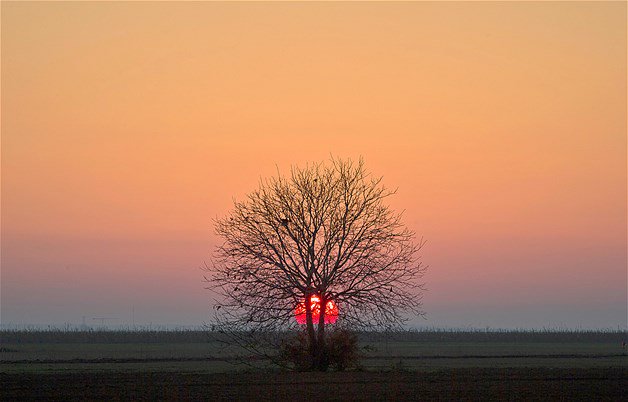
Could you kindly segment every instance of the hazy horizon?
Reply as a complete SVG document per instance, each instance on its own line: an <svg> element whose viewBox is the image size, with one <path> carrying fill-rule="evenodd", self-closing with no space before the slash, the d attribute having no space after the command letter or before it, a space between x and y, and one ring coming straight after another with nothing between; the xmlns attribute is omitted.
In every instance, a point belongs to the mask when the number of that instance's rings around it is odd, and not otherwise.
<svg viewBox="0 0 628 402"><path fill-rule="evenodd" d="M299 3L1 2L2 155L0 324L4 325L53 325L95 323L94 317L112 318L110 325L201 325L210 319L212 303L201 268L218 242L211 219L225 216L233 202L255 189L261 178L287 172L291 166L339 158L364 159L367 170L398 191L389 204L404 215L405 224L428 241L421 255L428 268L424 301L426 320L416 319L409 326L457 328L628 328L626 26L626 2Z"/></svg>

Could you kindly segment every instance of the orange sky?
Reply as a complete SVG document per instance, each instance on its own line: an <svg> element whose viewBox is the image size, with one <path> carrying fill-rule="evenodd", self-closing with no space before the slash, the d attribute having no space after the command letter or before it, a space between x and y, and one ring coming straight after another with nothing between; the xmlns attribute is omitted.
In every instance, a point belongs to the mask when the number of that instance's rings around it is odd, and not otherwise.
<svg viewBox="0 0 628 402"><path fill-rule="evenodd" d="M529 326L609 327L626 326L626 2L492 3L2 3L2 314L1 323L79 323L82 316L110 316L125 324L134 305L137 322L199 324L208 318L209 295L203 290L201 266L216 243L210 219L225 214L233 201L254 188L260 178L297 164L337 157L364 157L368 168L399 192L392 205L404 210L407 224L428 240L424 261L430 265L425 302L428 319L420 325L520 327Z"/></svg>

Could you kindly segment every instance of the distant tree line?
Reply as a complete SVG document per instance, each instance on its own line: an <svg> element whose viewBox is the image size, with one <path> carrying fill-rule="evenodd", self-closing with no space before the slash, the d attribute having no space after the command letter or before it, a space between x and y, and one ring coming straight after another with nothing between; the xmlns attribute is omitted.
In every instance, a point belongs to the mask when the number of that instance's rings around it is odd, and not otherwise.
<svg viewBox="0 0 628 402"><path fill-rule="evenodd" d="M627 331L618 329L589 330L533 329L508 330L504 329L466 329L462 330L448 329L413 329L393 331L367 331L357 332L358 340L363 343L372 342L530 342L621 342L628 339ZM214 342L224 336L218 332L203 330L186 329L172 330L69 330L51 328L47 329L13 330L0 330L0 344L41 343L197 343ZM283 336L282 332L268 335L277 336Z"/></svg>

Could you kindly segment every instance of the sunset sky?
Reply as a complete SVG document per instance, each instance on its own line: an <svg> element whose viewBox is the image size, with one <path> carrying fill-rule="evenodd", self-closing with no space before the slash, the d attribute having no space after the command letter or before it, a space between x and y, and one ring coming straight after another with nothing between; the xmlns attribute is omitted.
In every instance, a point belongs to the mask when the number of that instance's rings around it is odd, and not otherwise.
<svg viewBox="0 0 628 402"><path fill-rule="evenodd" d="M108 317L111 325L129 325L133 317L138 325L200 325L209 320L211 303L201 270L218 241L211 222L257 186L260 179L308 162L363 157L368 170L398 191L390 205L405 212L405 223L428 241L422 258L429 267L424 305L427 320L414 320L411 325L444 327L555 328L614 328L627 326L627 135L626 2L306 3L223 3L183 2L53 3L1 2L2 211L1 222L1 321L2 325L96 323L92 317Z"/></svg>

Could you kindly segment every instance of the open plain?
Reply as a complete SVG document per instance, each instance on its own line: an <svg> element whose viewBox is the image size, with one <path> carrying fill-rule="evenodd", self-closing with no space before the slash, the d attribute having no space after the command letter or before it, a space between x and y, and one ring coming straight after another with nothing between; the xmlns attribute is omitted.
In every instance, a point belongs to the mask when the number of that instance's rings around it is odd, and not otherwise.
<svg viewBox="0 0 628 402"><path fill-rule="evenodd" d="M467 332L437 331L388 334L361 334L362 357L357 367L345 372L293 372L279 369L262 359L236 359L236 350L223 347L211 334L200 331L178 332L120 332L104 331L76 332L34 332L4 331L2 335L0 374L2 382L1 400L380 400L625 400L628 395L628 357L621 345L624 334L620 332L581 333L521 332Z"/></svg>

